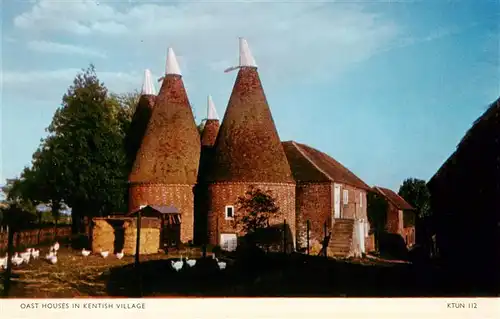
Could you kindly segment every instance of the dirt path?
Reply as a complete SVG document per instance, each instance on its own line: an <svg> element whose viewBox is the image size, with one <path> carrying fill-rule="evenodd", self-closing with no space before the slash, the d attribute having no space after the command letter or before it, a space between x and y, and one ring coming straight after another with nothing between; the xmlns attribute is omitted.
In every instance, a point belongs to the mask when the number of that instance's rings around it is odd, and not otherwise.
<svg viewBox="0 0 500 319"><path fill-rule="evenodd" d="M113 255L110 255L106 258L93 254L87 257L82 257L81 252L65 248L61 248L58 254L58 262L54 266L43 259L48 249L43 249L40 254L41 259L35 260L31 260L29 264L24 264L13 269L12 287L9 296L16 298L65 298L101 296L107 296L106 286L111 268L123 266L134 263L134 256L126 256L120 260ZM154 254L156 255L141 256L141 261L159 260L178 257L178 255ZM199 252L195 251L189 252L185 251L183 256L199 256Z"/></svg>

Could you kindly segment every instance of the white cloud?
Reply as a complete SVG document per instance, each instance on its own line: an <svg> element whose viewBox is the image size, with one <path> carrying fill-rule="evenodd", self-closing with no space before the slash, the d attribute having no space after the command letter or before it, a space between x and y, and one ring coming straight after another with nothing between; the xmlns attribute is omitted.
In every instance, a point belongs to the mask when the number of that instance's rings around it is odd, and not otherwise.
<svg viewBox="0 0 500 319"><path fill-rule="evenodd" d="M74 54L104 58L106 57L106 54L97 50L92 49L79 46L48 41L31 41L27 43L27 47L31 50L38 52L46 53L67 54Z"/></svg>
<svg viewBox="0 0 500 319"><path fill-rule="evenodd" d="M48 36L64 34L74 36L97 43L109 50L120 47L121 52L136 53L135 58L163 61L167 46L171 46L189 62L188 70L211 71L216 67L221 71L237 62L237 36L246 36L258 64L268 75L268 82L281 82L285 79L326 79L339 75L353 64L367 59L391 45L399 34L398 26L386 18L365 10L364 6L342 3L274 2L244 3L221 2L197 3L189 1L159 5L151 2L127 6L122 4L122 11L102 1L99 5L94 1L67 2L49 1L39 1L30 9L14 18L14 26L27 32L38 30ZM222 66L227 60L231 64ZM186 74L186 67L181 66Z"/></svg>
<svg viewBox="0 0 500 319"><path fill-rule="evenodd" d="M13 97L22 95L23 93L30 92L29 96L36 96L36 100L44 100L53 102L60 100L62 96L70 85L77 74L82 71L81 69L71 68L64 69L41 71L17 72L3 71L2 78L3 92L6 97ZM96 71L98 77L106 86L110 91L119 93L124 92L129 92L141 88L143 77L143 73L139 72L102 72ZM159 75L153 73L153 78L159 78ZM156 88L159 88L158 83L155 83Z"/></svg>

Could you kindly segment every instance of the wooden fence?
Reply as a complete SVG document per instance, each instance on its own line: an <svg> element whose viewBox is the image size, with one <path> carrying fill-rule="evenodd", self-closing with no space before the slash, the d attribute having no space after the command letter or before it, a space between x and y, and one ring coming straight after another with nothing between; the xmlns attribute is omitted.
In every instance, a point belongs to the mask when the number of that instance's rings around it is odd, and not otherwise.
<svg viewBox="0 0 500 319"><path fill-rule="evenodd" d="M38 245L38 244L55 240L56 238L60 240L67 239L71 237L71 226L65 226L57 227L57 234L53 226L51 227L47 227L40 229L24 230L26 231L16 232L14 235L14 247L22 246L21 247ZM8 234L5 230L4 232L0 232L0 250L6 249L8 244Z"/></svg>

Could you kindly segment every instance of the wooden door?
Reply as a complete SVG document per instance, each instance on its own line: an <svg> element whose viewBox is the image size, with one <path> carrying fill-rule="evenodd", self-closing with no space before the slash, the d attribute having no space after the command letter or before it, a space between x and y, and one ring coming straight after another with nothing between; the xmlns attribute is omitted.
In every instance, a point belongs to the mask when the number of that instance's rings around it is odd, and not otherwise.
<svg viewBox="0 0 500 319"><path fill-rule="evenodd" d="M341 206L340 202L341 188L339 184L334 184L334 218L336 219L340 219L341 217Z"/></svg>

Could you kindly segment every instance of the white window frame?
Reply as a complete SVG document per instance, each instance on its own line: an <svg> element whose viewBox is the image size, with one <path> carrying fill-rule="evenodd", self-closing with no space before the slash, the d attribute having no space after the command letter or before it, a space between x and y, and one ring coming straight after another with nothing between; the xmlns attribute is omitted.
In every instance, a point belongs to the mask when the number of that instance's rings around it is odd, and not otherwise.
<svg viewBox="0 0 500 319"><path fill-rule="evenodd" d="M362 208L363 206L363 194L364 193L360 192L359 207Z"/></svg>
<svg viewBox="0 0 500 319"><path fill-rule="evenodd" d="M226 205L225 208L225 219L228 220L232 220L234 219L235 209L234 211L234 206L232 205ZM231 208L232 212L232 216L230 218L228 215L228 209Z"/></svg>
<svg viewBox="0 0 500 319"><path fill-rule="evenodd" d="M349 200L349 193L347 189L344 189L343 192L343 204L346 205L348 204Z"/></svg>

